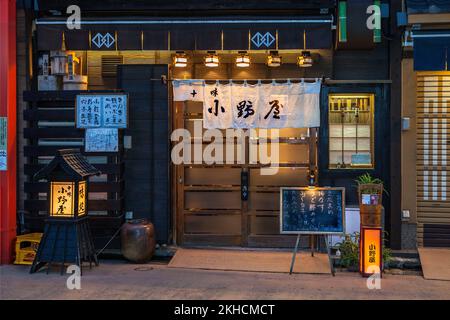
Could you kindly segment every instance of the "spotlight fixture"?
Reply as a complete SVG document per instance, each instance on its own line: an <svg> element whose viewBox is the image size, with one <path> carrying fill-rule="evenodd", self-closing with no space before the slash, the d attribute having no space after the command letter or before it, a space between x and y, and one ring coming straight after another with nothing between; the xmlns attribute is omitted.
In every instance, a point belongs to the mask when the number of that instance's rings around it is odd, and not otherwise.
<svg viewBox="0 0 450 320"><path fill-rule="evenodd" d="M183 68L187 66L188 59L186 53L185 55L184 51L177 51L176 54L173 59L173 64L176 68L177 67Z"/></svg>
<svg viewBox="0 0 450 320"><path fill-rule="evenodd" d="M219 58L215 51L209 51L206 53L208 53L205 57L204 62L206 67L218 67L219 63Z"/></svg>
<svg viewBox="0 0 450 320"><path fill-rule="evenodd" d="M270 51L270 53L267 58L267 65L270 67L277 67L281 66L282 62L282 60L281 56L278 55L278 51Z"/></svg>
<svg viewBox="0 0 450 320"><path fill-rule="evenodd" d="M250 65L250 58L246 51L239 51L238 54L239 54L236 58L236 66L239 67L249 67Z"/></svg>
<svg viewBox="0 0 450 320"><path fill-rule="evenodd" d="M313 60L310 51L302 51L300 56L298 58L297 63L299 67L311 67L313 64Z"/></svg>

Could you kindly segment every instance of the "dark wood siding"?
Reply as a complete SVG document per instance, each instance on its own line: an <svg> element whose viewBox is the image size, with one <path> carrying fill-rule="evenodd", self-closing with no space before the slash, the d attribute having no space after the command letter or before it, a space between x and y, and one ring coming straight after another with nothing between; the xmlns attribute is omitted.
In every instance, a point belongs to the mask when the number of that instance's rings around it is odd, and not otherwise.
<svg viewBox="0 0 450 320"><path fill-rule="evenodd" d="M335 51L333 58L333 70L334 72L333 79L340 80L382 80L389 79L389 59L387 46L381 44L376 46L373 50L342 50Z"/></svg>
<svg viewBox="0 0 450 320"><path fill-rule="evenodd" d="M58 149L77 147L84 153L84 130L75 128L75 101L77 93L85 93L85 91L54 91L42 92L28 91L23 94L26 105L23 115L26 125L24 129L23 136L27 143L24 148L25 163L23 167L23 171L26 178L23 183L25 195L24 206L25 212L23 228L27 231L34 232L42 232L47 210L47 183L34 181L32 176L54 157ZM122 208L123 204L123 183L122 176L123 170L122 155L121 151L117 153L90 153L84 154L94 166L103 173L100 177L94 177L90 178L89 197L89 215L96 248L100 249L106 244L123 222ZM111 249L117 249L120 245L118 238L107 247ZM90 91L90 93L110 93L114 91Z"/></svg>
<svg viewBox="0 0 450 320"><path fill-rule="evenodd" d="M170 199L169 184L169 118L168 87L160 81L154 81L169 73L166 65L120 65L118 73L119 87L129 94L129 129L125 130L125 135L132 136L132 148L125 150L124 158L125 166L125 211L132 211L134 218L148 218L155 226L157 242L167 243L169 239L169 203Z"/></svg>
<svg viewBox="0 0 450 320"><path fill-rule="evenodd" d="M450 225L442 224L424 224L423 231L423 245L426 247L450 247Z"/></svg>

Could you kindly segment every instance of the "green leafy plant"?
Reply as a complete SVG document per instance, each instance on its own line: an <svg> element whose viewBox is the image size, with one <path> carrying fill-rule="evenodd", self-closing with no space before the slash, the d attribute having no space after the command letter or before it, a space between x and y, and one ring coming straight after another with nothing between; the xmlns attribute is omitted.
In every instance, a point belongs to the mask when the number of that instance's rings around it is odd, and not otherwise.
<svg viewBox="0 0 450 320"><path fill-rule="evenodd" d="M373 178L369 173L365 173L357 178L357 180L354 180L359 184L382 184L383 182L382 180L377 178Z"/></svg>
<svg viewBox="0 0 450 320"><path fill-rule="evenodd" d="M391 249L385 246L385 242L387 242L388 234L387 230L386 232L385 230L383 233L383 244L382 248L383 260L383 264L386 266L392 259L392 253Z"/></svg>
<svg viewBox="0 0 450 320"><path fill-rule="evenodd" d="M359 264L359 247L360 233L356 232L352 234L345 234L343 241L336 244L340 253L340 265L343 267L352 269L353 268L357 268ZM388 233L385 231L383 234L383 245L382 249L383 257L383 265L387 265L392 259L392 253L391 249L386 247L384 243L386 241Z"/></svg>
<svg viewBox="0 0 450 320"><path fill-rule="evenodd" d="M357 184L357 186L371 185L378 184L383 184L383 182L381 179L373 177L368 173L365 173L357 178L355 181ZM362 192L370 194L377 193L378 193L378 190L368 187L363 187ZM387 191L383 185L383 190L388 196L389 194Z"/></svg>
<svg viewBox="0 0 450 320"><path fill-rule="evenodd" d="M360 236L358 232L351 234L345 234L343 241L337 244L340 254L340 265L346 268L357 267L359 263L359 240Z"/></svg>

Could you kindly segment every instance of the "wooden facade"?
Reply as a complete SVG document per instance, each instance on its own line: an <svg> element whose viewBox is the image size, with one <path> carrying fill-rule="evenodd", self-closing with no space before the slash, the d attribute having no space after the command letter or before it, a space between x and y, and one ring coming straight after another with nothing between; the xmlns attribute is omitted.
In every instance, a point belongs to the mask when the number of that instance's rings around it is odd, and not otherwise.
<svg viewBox="0 0 450 320"><path fill-rule="evenodd" d="M23 150L26 161L23 170L27 178L23 185L26 196L24 203L25 212L23 229L33 232L42 231L48 208L47 193L48 187L46 182L33 180L33 175L53 159L58 149L79 147L83 151L84 130L75 129L75 99L77 92L36 92L28 91L23 93L26 107L22 115L27 124L23 134L27 142ZM89 213L96 247L100 248L107 243L109 239L124 221L123 210L123 197L124 184L123 175L124 169L123 152L115 153L93 153L85 154L93 165L102 172L102 176L91 178L89 193ZM101 91L105 93L112 91Z"/></svg>
<svg viewBox="0 0 450 320"><path fill-rule="evenodd" d="M100 247L123 221L125 213L133 213L134 218L148 218L156 224L158 242L185 245L229 245L263 247L281 247L292 246L294 241L291 237L279 235L279 186L306 186L309 170L316 170L319 186L346 186L347 205L357 205L356 192L352 188L357 175L368 172L382 178L390 190L390 196L385 203L386 227L396 239L399 230L390 228L401 218L394 203L401 193L401 188L390 189L391 177L400 164L392 165L391 150L399 150L398 145L388 144L392 137L392 128L398 128L400 119L391 116L400 107L390 96L398 94L397 89L390 86L390 41L384 40L369 50L336 50L332 48L311 50L316 60L312 68L298 68L295 63L300 50L287 50L283 53L283 65L279 68L270 68L265 65L266 52L262 50L250 52L255 62L247 69L236 68L232 62L233 52L220 52L224 62L217 69L206 68L200 59L205 52L191 52L194 62L185 69L170 68L173 52L164 50L129 50L75 51L84 58L83 73L89 76L89 90L96 92L121 90L129 93L132 105L130 126L122 135L132 137L131 149L121 148L118 154L88 155L93 164L105 173L104 180L92 182L92 220L97 226ZM310 78L325 78L333 80L324 84L321 101L322 125L319 129L281 129L281 155L278 174L274 176L261 176L259 164L216 165L208 166L204 164L174 166L170 164L170 133L177 128L185 128L191 131L194 123L202 120L202 106L195 103L174 103L171 98L171 84L158 81L162 74L169 78L220 80ZM68 143L82 147L82 132L74 128L73 119L74 92L44 93L34 90L25 93L24 159L26 163L20 169L24 175L20 182L24 187L23 209L28 213L26 221L33 230L39 230L44 209L43 204L44 191L41 184L30 181L31 175L50 159L52 152ZM375 95L375 168L368 170L328 170L327 102L329 93L359 93ZM160 6L157 16L202 16L239 15L243 13L255 17L277 15L300 15L334 14L335 1L287 1L281 5L272 1L258 2L258 11L254 2L243 3L236 1L202 4L199 11L189 11L189 15L179 10L173 10L180 1L169 1ZM132 17L138 11L142 17L155 8L146 1L132 1L121 16ZM116 75L104 76L102 62L106 56L120 58L122 62ZM50 8L64 8L64 2L41 1L39 16L46 17ZM91 17L101 19L99 4L91 3L82 9ZM250 193L247 202L241 199L242 175L248 175ZM108 1L111 5L105 16L117 16L119 1ZM244 144L247 150L253 142L247 139ZM183 4L185 10L192 9L189 3ZM39 52L33 51L34 61ZM383 20L383 29L388 24ZM398 248L398 242L391 245Z"/></svg>
<svg viewBox="0 0 450 320"><path fill-rule="evenodd" d="M419 246L429 246L433 247L440 246L446 247L450 246L450 182L448 162L449 153L448 144L450 136L448 101L450 97L450 72L419 72L417 76L417 175L417 240Z"/></svg>

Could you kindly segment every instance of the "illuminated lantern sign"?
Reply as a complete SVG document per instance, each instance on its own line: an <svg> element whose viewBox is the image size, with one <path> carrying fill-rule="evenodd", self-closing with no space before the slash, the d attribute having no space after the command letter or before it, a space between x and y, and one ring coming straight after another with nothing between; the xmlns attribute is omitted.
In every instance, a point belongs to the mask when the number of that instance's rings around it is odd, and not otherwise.
<svg viewBox="0 0 450 320"><path fill-rule="evenodd" d="M46 227L31 269L32 274L48 263L48 269L52 264L59 263L63 273L65 264L76 264L81 267L83 261L98 264L88 222L88 178L101 172L90 164L78 149L59 150L54 159L34 176L35 181L46 179L49 184L48 201L48 219L46 219Z"/></svg>
<svg viewBox="0 0 450 320"><path fill-rule="evenodd" d="M369 228L361 227L360 248L360 271L363 276L370 276L375 273L379 273L381 278L382 270L382 228Z"/></svg>
<svg viewBox="0 0 450 320"><path fill-rule="evenodd" d="M53 217L73 217L75 208L74 203L74 191L75 183L65 182L51 182L50 184L51 188L50 193L50 200L51 198L50 206L49 215Z"/></svg>
<svg viewBox="0 0 450 320"><path fill-rule="evenodd" d="M54 217L74 217L76 212L78 217L85 215L87 213L86 208L86 201L87 181L82 181L77 183L71 182L50 182L50 200L49 216ZM75 198L78 198L77 205L75 207Z"/></svg>
<svg viewBox="0 0 450 320"><path fill-rule="evenodd" d="M78 216L82 216L86 214L87 213L86 206L86 200L87 182L85 181L83 181L78 183Z"/></svg>

